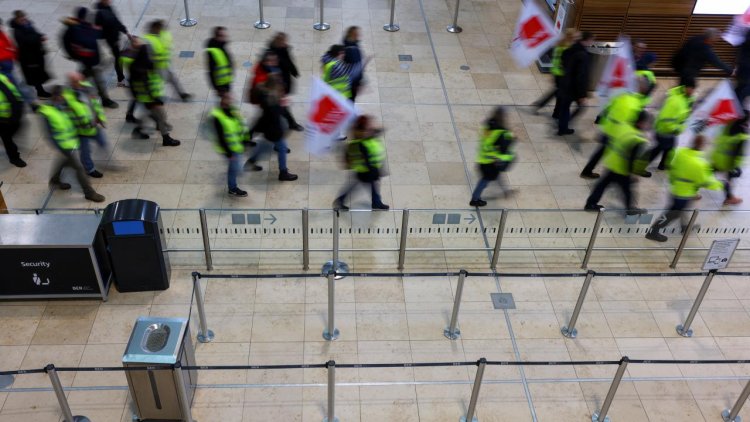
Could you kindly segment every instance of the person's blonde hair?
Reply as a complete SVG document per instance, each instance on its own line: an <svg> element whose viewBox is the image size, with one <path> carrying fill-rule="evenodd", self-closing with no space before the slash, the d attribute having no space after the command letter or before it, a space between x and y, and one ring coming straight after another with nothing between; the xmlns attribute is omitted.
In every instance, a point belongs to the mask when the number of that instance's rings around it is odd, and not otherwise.
<svg viewBox="0 0 750 422"><path fill-rule="evenodd" d="M564 35L560 40L558 46L564 47L568 47L576 42L580 36L580 32L575 28L566 28Z"/></svg>

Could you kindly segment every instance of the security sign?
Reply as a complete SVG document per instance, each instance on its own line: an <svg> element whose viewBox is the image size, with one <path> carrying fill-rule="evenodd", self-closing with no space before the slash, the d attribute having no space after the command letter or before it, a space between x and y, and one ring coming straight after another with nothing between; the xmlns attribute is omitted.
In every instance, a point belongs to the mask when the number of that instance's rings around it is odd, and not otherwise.
<svg viewBox="0 0 750 422"><path fill-rule="evenodd" d="M718 270L727 268L732 257L739 243L740 239L723 239L721 240L714 240L704 262L702 269L705 270Z"/></svg>
<svg viewBox="0 0 750 422"><path fill-rule="evenodd" d="M349 124L356 114L356 110L353 104L338 92L318 78L313 78L311 101L308 117L309 126L305 132L306 145L309 152L316 155L329 153L334 141Z"/></svg>
<svg viewBox="0 0 750 422"><path fill-rule="evenodd" d="M559 38L559 34L548 14L541 10L534 1L526 1L521 11L521 14L516 26L510 47L511 54L519 67L527 67L548 50L554 46Z"/></svg>

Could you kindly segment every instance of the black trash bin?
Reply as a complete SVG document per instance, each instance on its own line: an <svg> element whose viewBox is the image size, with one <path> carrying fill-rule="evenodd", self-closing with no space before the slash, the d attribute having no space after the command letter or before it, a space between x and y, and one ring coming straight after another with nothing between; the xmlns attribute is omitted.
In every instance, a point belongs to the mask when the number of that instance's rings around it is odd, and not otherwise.
<svg viewBox="0 0 750 422"><path fill-rule="evenodd" d="M133 199L113 202L105 208L100 228L103 232L112 268L113 277L118 291L125 292L166 290L169 286L171 268L163 235L160 207L152 201Z"/></svg>

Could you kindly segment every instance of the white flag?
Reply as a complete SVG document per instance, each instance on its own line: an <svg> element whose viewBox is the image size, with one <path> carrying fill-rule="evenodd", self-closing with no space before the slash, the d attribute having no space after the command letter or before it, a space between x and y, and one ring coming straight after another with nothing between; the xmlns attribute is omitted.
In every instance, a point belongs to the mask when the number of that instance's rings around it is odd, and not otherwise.
<svg viewBox="0 0 750 422"><path fill-rule="evenodd" d="M748 29L750 29L750 6L744 14L735 16L732 24L723 35L723 39L730 44L734 46L738 46L744 42Z"/></svg>
<svg viewBox="0 0 750 422"><path fill-rule="evenodd" d="M333 143L340 135L341 131L347 127L356 114L356 110L353 104L341 94L320 79L314 77L312 87L310 109L308 113L308 126L305 132L306 143L308 152L315 155L320 155L330 152Z"/></svg>
<svg viewBox="0 0 750 422"><path fill-rule="evenodd" d="M515 28L510 47L510 51L515 61L519 67L527 67L557 43L560 35L555 29L554 24L546 12L539 8L535 0L526 0Z"/></svg>
<svg viewBox="0 0 750 422"><path fill-rule="evenodd" d="M631 43L628 38L622 37L617 40L621 45L616 54L610 55L599 82L597 86L597 93L602 100L599 104L606 105L608 99L624 91L633 92L637 91L637 83Z"/></svg>
<svg viewBox="0 0 750 422"><path fill-rule="evenodd" d="M736 96L729 81L728 79L723 79L700 104L696 106L688 119L686 123L686 130L679 136L679 145L689 145L693 137L698 134L703 134L711 139L715 136L719 128L740 117L743 112L741 105Z"/></svg>

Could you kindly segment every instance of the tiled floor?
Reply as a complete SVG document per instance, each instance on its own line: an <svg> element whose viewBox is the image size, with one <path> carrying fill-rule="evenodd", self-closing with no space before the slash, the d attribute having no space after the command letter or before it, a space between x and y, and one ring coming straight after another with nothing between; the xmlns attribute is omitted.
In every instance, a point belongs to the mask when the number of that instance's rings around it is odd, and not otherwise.
<svg viewBox="0 0 750 422"><path fill-rule="evenodd" d="M290 168L301 175L299 181L281 185L273 170L243 175L240 183L251 192L246 199L228 198L224 192L225 163L213 150L203 123L214 102L204 75L202 45L213 25L229 27L236 63L253 62L274 29L288 32L301 73L292 110L304 122L311 75L318 73L318 56L339 39L345 24L362 26L364 52L374 57L367 69L367 85L358 107L383 122L390 174L381 184L385 201L397 208L465 208L477 176L473 163L479 125L494 105L506 104L517 142L518 162L504 179L517 193L506 199L493 187L486 194L493 208L543 208L544 212L513 211L509 214L503 248L527 248L503 253L498 266L504 272L578 272L595 215L559 209L579 209L592 184L576 177L595 145L594 106L578 121L578 136L556 138L547 116L530 114L529 104L549 86L549 77L533 69L516 69L506 50L521 2L517 0L461 1L461 35L444 32L452 17L453 3L435 0L397 1L398 33L385 33L389 0L326 0L326 19L333 29L323 33L313 31L313 0L279 0L265 4L272 31L253 30L258 4L252 0L188 1L199 26L182 29L183 2L172 0L115 0L114 5L132 32L138 34L150 19L168 18L175 35L175 50L196 52L195 58L173 60L183 82L196 97L191 103L170 102L167 109L182 147L165 149L153 141L133 141L123 118L127 92L111 87L121 109L109 112L109 150L96 152L97 166L106 174L96 185L109 201L134 197L156 200L163 208L225 208L231 211L207 211L214 263L223 272L301 272L300 252L221 252L222 248L300 248L300 211L267 211L256 213L262 225L238 227L231 222L233 210L257 208L327 208L347 177L336 155L317 157L306 154L300 134L291 134ZM202 365L318 363L333 359L340 363L428 362L490 360L617 360L622 356L649 359L747 359L750 342L750 293L746 277L716 277L693 326L695 338L682 339L673 330L685 317L702 281L701 277L595 277L578 323L579 338L563 339L558 328L567 324L583 279L558 277L514 278L467 277L459 321L462 338L451 342L441 335L450 317L457 281L447 277L346 278L338 282L336 290L338 341L329 344L320 337L326 321L326 280L313 274L331 253L312 252L310 276L263 280L213 279L204 281L208 323L217 335L215 342L197 345L197 360ZM0 307L0 369L35 368L53 362L59 366L118 366L134 320L141 315L186 317L191 311L190 271L203 268L202 252L173 253L173 285L167 292L112 294L109 301L4 302ZM343 421L454 421L466 411L474 367L442 368L339 369L337 381L361 384L337 388L337 416ZM481 421L583 421L601 406L615 368L598 366L517 368L488 366L477 412ZM747 365L630 365L627 375L639 379L622 383L610 413L614 421L719 421L721 411L734 403L745 381L687 379L706 376L749 377ZM325 416L325 387L277 384L325 384L324 370L202 371L199 384L247 384L241 388L199 388L192 411L197 421L319 421ZM90 208L79 190L49 192L46 182L53 151L41 135L37 119L32 115L19 142L30 167L18 171L0 159L0 178L5 199L12 208ZM398 247L402 213L342 214L341 257L359 271L394 271L397 253L347 250ZM500 212L443 211L457 216L459 224L435 224L435 211L411 211L409 248L492 247ZM0 0L2 10L24 9L50 37L49 56L57 81L73 67L57 49L58 19L80 2ZM0 421L58 422L61 418L52 392L0 392ZM102 422L130 421L129 396L122 388L105 391L70 391L68 397L74 412ZM589 267L599 271L668 271L672 250L598 250L593 254ZM444 252L413 250L406 257L408 271L486 271L490 260L486 251ZM703 228L686 246L705 247L717 238L748 234L743 213L703 212L697 219ZM649 222L628 222L615 213L606 214L596 247L648 247L640 232ZM201 249L197 211L164 211L170 248ZM65 387L126 386L122 373L81 372L60 374ZM665 204L666 179L661 173L638 184L640 206L650 207L654 217ZM310 211L311 248L330 249L331 211ZM488 293L512 292L517 308L505 312L493 309ZM705 252L686 250L678 270L696 271ZM49 386L44 375L22 375L13 388ZM720 209L722 193L707 192L697 207ZM746 250L735 255L734 269L750 267ZM354 199L357 208L369 205L364 191ZM747 180L739 179L738 194L748 196ZM610 192L603 204L617 207L618 201ZM657 100L672 82L662 79ZM398 54L412 54L413 62L399 62ZM256 112L246 103L242 110L249 118ZM193 304L192 335L198 328ZM247 87L236 84L237 97ZM541 248L579 248L566 251Z"/></svg>

